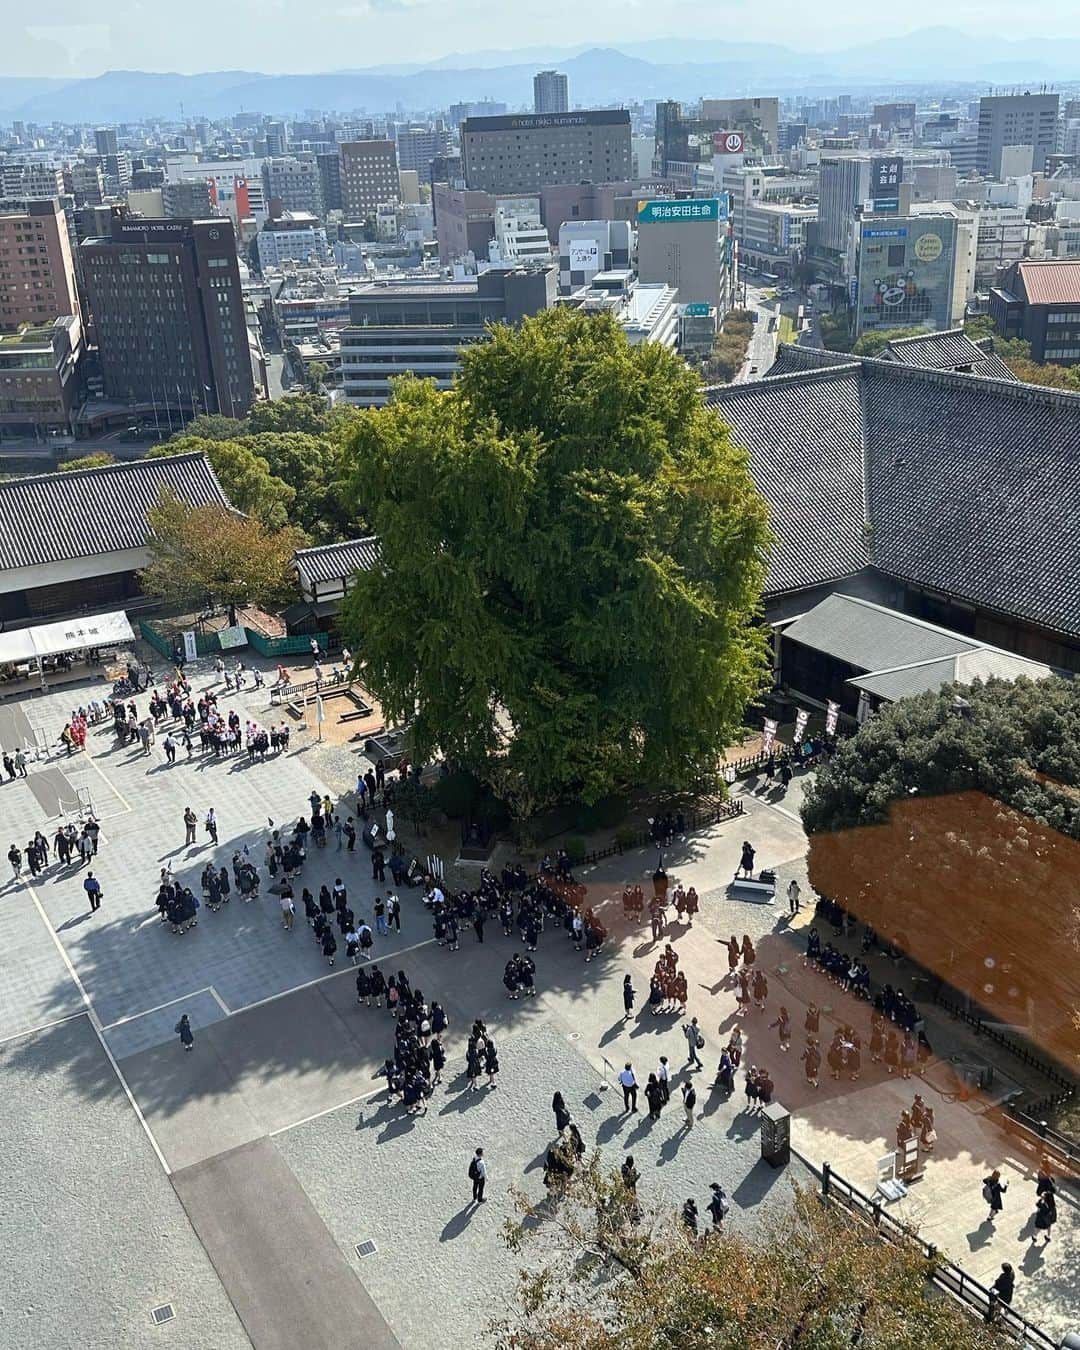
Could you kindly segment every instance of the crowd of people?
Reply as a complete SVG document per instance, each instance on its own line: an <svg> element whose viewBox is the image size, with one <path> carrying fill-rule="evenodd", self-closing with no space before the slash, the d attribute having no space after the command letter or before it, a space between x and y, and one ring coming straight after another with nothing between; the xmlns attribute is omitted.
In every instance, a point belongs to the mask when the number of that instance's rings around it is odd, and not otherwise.
<svg viewBox="0 0 1080 1350"><path fill-rule="evenodd" d="M92 857L98 853L101 826L94 816L90 815L76 823L69 820L58 825L51 841L38 829L22 850L15 841L10 844L7 856L12 869L13 881L22 878L24 862L32 878L36 877L48 867L53 857L59 866L88 866Z"/></svg>

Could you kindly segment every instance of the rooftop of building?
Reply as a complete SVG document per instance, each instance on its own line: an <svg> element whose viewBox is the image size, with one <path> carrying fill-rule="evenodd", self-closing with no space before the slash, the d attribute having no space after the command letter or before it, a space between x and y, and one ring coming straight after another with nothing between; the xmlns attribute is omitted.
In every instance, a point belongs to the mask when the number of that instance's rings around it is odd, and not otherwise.
<svg viewBox="0 0 1080 1350"><path fill-rule="evenodd" d="M0 333L0 349L7 350L18 348L51 347L57 327L68 327L77 321L74 315L60 316L49 324L25 325L15 332L9 333Z"/></svg>
<svg viewBox="0 0 1080 1350"><path fill-rule="evenodd" d="M146 515L158 503L162 489L170 489L183 501L196 506L214 504L229 508L228 501L205 455L195 453L118 463L97 468L53 472L35 476L0 480L0 568L5 570L144 548L150 534Z"/></svg>
<svg viewBox="0 0 1080 1350"><path fill-rule="evenodd" d="M749 453L752 476L770 507L776 544L769 562L766 590L776 595L808 589L872 567L899 580L1075 638L1080 637L1080 480L1074 469L1080 450L1080 396L1002 378L780 345L777 363L765 379L707 390L706 397Z"/></svg>
<svg viewBox="0 0 1080 1350"><path fill-rule="evenodd" d="M1080 304L1080 259L1055 261L1027 261L1017 264L1017 270L1028 304L1037 305Z"/></svg>

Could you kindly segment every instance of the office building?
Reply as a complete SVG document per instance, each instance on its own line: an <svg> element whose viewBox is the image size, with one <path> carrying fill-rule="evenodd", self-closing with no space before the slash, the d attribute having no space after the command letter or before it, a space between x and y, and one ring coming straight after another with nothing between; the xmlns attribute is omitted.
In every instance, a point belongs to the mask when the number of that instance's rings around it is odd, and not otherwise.
<svg viewBox="0 0 1080 1350"><path fill-rule="evenodd" d="M445 267L470 252L477 258L487 258L489 242L494 238L494 221L495 199L490 193L456 187L441 182L435 184L433 190L433 207L440 263Z"/></svg>
<svg viewBox="0 0 1080 1350"><path fill-rule="evenodd" d="M462 125L461 133L466 182L470 188L495 193L538 193L546 184L604 182L629 179L631 166L631 132L629 111L619 109L583 111L564 114L469 118Z"/></svg>
<svg viewBox="0 0 1080 1350"><path fill-rule="evenodd" d="M590 285L597 274L631 268L636 248L636 233L631 222L606 219L574 220L563 222L558 231L559 276L560 292L565 295L581 287Z"/></svg>
<svg viewBox="0 0 1080 1350"><path fill-rule="evenodd" d="M453 104L448 108L448 120L452 126L458 126L469 118L506 116L508 110L507 104L490 100L482 100L477 102L464 102Z"/></svg>
<svg viewBox="0 0 1080 1350"><path fill-rule="evenodd" d="M321 217L324 212L322 185L318 162L313 154L302 153L296 155L268 158L262 165L263 196L270 216L280 215L284 212L308 212Z"/></svg>
<svg viewBox="0 0 1080 1350"><path fill-rule="evenodd" d="M105 196L104 177L99 163L77 162L70 167L70 182L69 189L77 206L90 205L101 205Z"/></svg>
<svg viewBox="0 0 1080 1350"><path fill-rule="evenodd" d="M319 152L315 155L320 181L320 190L324 213L343 210L341 170L341 157L339 151Z"/></svg>
<svg viewBox="0 0 1080 1350"><path fill-rule="evenodd" d="M999 285L990 290L989 312L999 332L1006 338L1020 337L1031 343L1031 356L1034 361L1066 365L1080 364L1080 260L1024 261L1015 263L1004 272Z"/></svg>
<svg viewBox="0 0 1080 1350"><path fill-rule="evenodd" d="M700 121L712 132L725 131L742 132L750 149L765 156L774 155L779 151L779 99L775 97L753 98L702 99Z"/></svg>
<svg viewBox="0 0 1080 1350"><path fill-rule="evenodd" d="M146 218L165 219L166 215L164 207L162 187L142 190L129 189L125 196L128 212L131 216L138 216Z"/></svg>
<svg viewBox="0 0 1080 1350"><path fill-rule="evenodd" d="M341 163L342 208L348 221L359 221L374 215L379 205L397 200L399 193L398 170L395 147L393 141L372 139L345 143L341 147Z"/></svg>
<svg viewBox="0 0 1080 1350"><path fill-rule="evenodd" d="M895 140L910 144L915 135L916 123L916 104L911 102L892 102L873 106L869 119L871 126L877 128L883 145Z"/></svg>
<svg viewBox="0 0 1080 1350"><path fill-rule="evenodd" d="M183 220L204 219L215 213L213 207L215 196L208 181L194 179L175 183L164 183L160 189L164 216L169 219Z"/></svg>
<svg viewBox="0 0 1080 1350"><path fill-rule="evenodd" d="M66 191L63 171L54 164L34 161L17 162L2 165L2 186L4 199L21 199L58 197Z"/></svg>
<svg viewBox="0 0 1080 1350"><path fill-rule="evenodd" d="M316 216L307 212L285 212L282 216L268 218L260 230L254 243L260 271L264 273L269 269L278 268L286 261L320 264L330 261L331 255L326 231Z"/></svg>
<svg viewBox="0 0 1080 1350"><path fill-rule="evenodd" d="M842 255L848 251L852 236L853 224L856 211L869 197L870 179L870 161L868 157L831 155L823 155L820 162L819 175L819 215L818 238L820 247Z"/></svg>
<svg viewBox="0 0 1080 1350"><path fill-rule="evenodd" d="M738 235L741 261L745 265L783 277L791 277L805 256L807 225L817 220L817 206L762 201L749 203L742 214L742 223Z"/></svg>
<svg viewBox="0 0 1080 1350"><path fill-rule="evenodd" d="M716 309L718 318L722 319L730 304L732 281L727 198L676 200L664 199L644 201L639 204L637 221L638 239L638 277L644 283L662 282L678 291L679 304L706 304Z"/></svg>
<svg viewBox="0 0 1080 1350"><path fill-rule="evenodd" d="M436 127L411 125L397 130L397 152L399 168L403 171L416 171L422 180L428 181L432 161L449 154L452 148L451 132L440 125Z"/></svg>
<svg viewBox="0 0 1080 1350"><path fill-rule="evenodd" d="M288 146L288 140L286 124L282 121L272 121L267 124L265 134L267 156L280 157L285 156Z"/></svg>
<svg viewBox="0 0 1080 1350"><path fill-rule="evenodd" d="M202 411L242 417L254 400L253 374L233 226L228 220L137 222L114 219L110 237L85 240L80 249L97 342L105 396L149 407L174 407L182 416Z"/></svg>
<svg viewBox="0 0 1080 1350"><path fill-rule="evenodd" d="M982 97L979 102L977 152L977 167L979 172L997 178L1002 176L1002 154L1005 147L1031 146L1033 150L1033 167L1038 173L1045 170L1047 158L1057 150L1059 102L1058 93L999 95Z"/></svg>
<svg viewBox="0 0 1080 1350"><path fill-rule="evenodd" d="M534 114L557 114L569 112L568 80L566 75L552 70L546 70L535 75L533 81Z"/></svg>
<svg viewBox="0 0 1080 1350"><path fill-rule="evenodd" d="M95 148L97 155L103 158L110 155L116 155L118 151L118 137L116 129L111 127L99 127L94 131Z"/></svg>
<svg viewBox="0 0 1080 1350"><path fill-rule="evenodd" d="M594 274L590 284L573 292L566 304L588 314L610 314L622 329L631 345L639 345L647 341L654 342L673 350L678 346L680 330L680 309L675 288L660 282L646 283L639 281L628 268Z"/></svg>
<svg viewBox="0 0 1080 1350"><path fill-rule="evenodd" d="M398 174L399 189L398 194L398 200L401 204L414 206L420 204L420 181L418 173L414 170L399 169Z"/></svg>
<svg viewBox="0 0 1080 1350"><path fill-rule="evenodd" d="M551 245L540 217L539 197L499 198L494 211L494 237L489 246L488 257L493 262L512 263L532 261L547 262L551 259Z"/></svg>
<svg viewBox="0 0 1080 1350"><path fill-rule="evenodd" d="M390 379L408 372L434 380L439 389L448 389L459 367L461 347L488 339L487 323L516 323L555 304L558 277L554 265L522 268L491 268L469 282L410 281L371 283L354 291L350 299L350 323L341 336L341 362L343 389L349 403L359 406L382 406L390 399Z"/></svg>
<svg viewBox="0 0 1080 1350"><path fill-rule="evenodd" d="M927 212L916 215L866 215L858 222L858 237L855 312L855 335L875 330L917 327L944 330L952 326L954 310L954 288L959 222L955 212Z"/></svg>
<svg viewBox="0 0 1080 1350"><path fill-rule="evenodd" d="M25 326L15 333L0 333L0 442L6 437L43 439L47 436L72 433L72 417L78 406L79 370L84 348L82 324L78 314L68 314L45 324Z"/></svg>
<svg viewBox="0 0 1080 1350"><path fill-rule="evenodd" d="M75 265L67 220L59 200L54 198L22 201L15 209L0 209L0 330L13 330L24 324L36 326L49 325L59 317L80 314Z"/></svg>
<svg viewBox="0 0 1080 1350"><path fill-rule="evenodd" d="M218 160L203 160L191 152L167 152L165 168L167 183L194 182L209 183L210 201L215 214L230 217L238 232L244 221L253 221L256 226L261 225L268 213L263 191L261 172L262 161L256 158L229 158ZM191 218L199 219L205 212L193 212Z"/></svg>

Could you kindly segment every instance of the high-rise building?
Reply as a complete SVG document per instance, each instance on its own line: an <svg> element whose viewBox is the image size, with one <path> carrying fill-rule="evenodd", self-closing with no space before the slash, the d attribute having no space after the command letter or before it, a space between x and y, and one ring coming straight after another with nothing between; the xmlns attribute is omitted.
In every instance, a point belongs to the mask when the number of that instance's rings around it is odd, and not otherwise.
<svg viewBox="0 0 1080 1350"><path fill-rule="evenodd" d="M938 331L951 327L954 309L954 284L958 239L958 218L955 212L937 214L929 211L915 215L866 215L858 222L857 290L855 308L855 336L868 331L922 326Z"/></svg>
<svg viewBox="0 0 1080 1350"><path fill-rule="evenodd" d="M750 149L764 155L774 155L778 152L779 100L775 97L758 97L754 98L702 99L700 121L713 133L724 130L742 132Z"/></svg>
<svg viewBox="0 0 1080 1350"><path fill-rule="evenodd" d="M59 317L80 314L75 263L71 247L68 224L59 200L54 198L23 201L18 209L0 212L0 330L12 330L23 324L50 325Z"/></svg>
<svg viewBox="0 0 1080 1350"><path fill-rule="evenodd" d="M49 198L63 194L66 188L63 171L53 164L34 161L11 161L3 164L1 172L3 197L7 199Z"/></svg>
<svg viewBox="0 0 1080 1350"><path fill-rule="evenodd" d="M565 113L569 110L568 87L568 79L566 75L553 70L546 70L535 75L533 80L534 102L534 114L552 114Z"/></svg>
<svg viewBox="0 0 1080 1350"><path fill-rule="evenodd" d="M264 224L255 240L260 272L279 267L286 261L321 264L328 262L332 256L328 243L326 230L315 215L307 212L287 212L284 216L270 219Z"/></svg>
<svg viewBox="0 0 1080 1350"><path fill-rule="evenodd" d="M893 102L873 105L870 117L870 124L878 126L886 143L894 136L904 140L913 139L915 131L916 107L915 102Z"/></svg>
<svg viewBox="0 0 1080 1350"><path fill-rule="evenodd" d="M319 152L315 155L320 181L320 188L324 212L341 211L343 206L341 170L341 154L335 150L330 152Z"/></svg>
<svg viewBox="0 0 1080 1350"><path fill-rule="evenodd" d="M211 186L207 180L194 179L173 183L166 183L161 186L162 206L165 218L175 220L205 219L213 214Z"/></svg>
<svg viewBox="0 0 1080 1350"><path fill-rule="evenodd" d="M283 211L306 212L321 217L324 212L322 185L318 162L313 154L301 153L296 155L268 158L262 165L263 194L270 214L280 215Z"/></svg>
<svg viewBox="0 0 1080 1350"><path fill-rule="evenodd" d="M118 139L116 129L111 127L99 127L94 132L96 153L103 158L109 155L114 155L118 153Z"/></svg>
<svg viewBox="0 0 1080 1350"><path fill-rule="evenodd" d="M82 323L77 313L56 317L51 323L21 328L16 334L0 335L0 440L7 434L17 438L32 436L39 438L50 433L69 434L72 430L72 414L78 406L79 384L78 373L84 350Z"/></svg>
<svg viewBox="0 0 1080 1350"><path fill-rule="evenodd" d="M432 161L449 154L451 147L451 133L441 126L437 127L411 125L400 129L397 134L397 148L399 169L407 171L415 170L423 181L427 181Z"/></svg>
<svg viewBox="0 0 1080 1350"><path fill-rule="evenodd" d="M267 124L266 131L266 137L267 155L276 157L286 155L288 140L286 124L282 121L272 121Z"/></svg>
<svg viewBox="0 0 1080 1350"><path fill-rule="evenodd" d="M851 246L853 225L856 209L870 197L870 158L866 156L823 155L820 159L818 244L822 248L845 255Z"/></svg>
<svg viewBox="0 0 1080 1350"><path fill-rule="evenodd" d="M341 147L341 171L342 207L347 219L355 221L373 215L379 205L397 200L399 191L398 170L395 146L392 141L372 139L345 143Z"/></svg>
<svg viewBox="0 0 1080 1350"><path fill-rule="evenodd" d="M1058 93L987 96L979 100L977 162L978 172L996 177L1001 175L1002 150L1006 147L1025 145L1033 147L1033 167L1036 172L1044 172L1047 158L1057 150L1059 99Z"/></svg>
<svg viewBox="0 0 1080 1350"><path fill-rule="evenodd" d="M103 202L105 193L104 177L99 163L76 162L70 168L71 190L77 206L90 205L99 205Z"/></svg>
<svg viewBox="0 0 1080 1350"><path fill-rule="evenodd" d="M244 416L254 399L254 381L233 227L229 220L128 221L113 219L111 236L87 240L80 246L106 397L176 408L182 414L204 411L232 416Z"/></svg>
<svg viewBox="0 0 1080 1350"><path fill-rule="evenodd" d="M586 181L603 182L626 180L631 176L631 137L630 114L626 109L602 109L562 114L469 118L462 124L461 133L467 186L494 193L536 193L545 185Z"/></svg>
<svg viewBox="0 0 1080 1350"><path fill-rule="evenodd" d="M638 273L640 281L651 283L662 282L677 289L679 304L706 304L716 308L718 320L723 318L730 304L732 282L727 197L707 199L659 199L640 202L638 212Z"/></svg>

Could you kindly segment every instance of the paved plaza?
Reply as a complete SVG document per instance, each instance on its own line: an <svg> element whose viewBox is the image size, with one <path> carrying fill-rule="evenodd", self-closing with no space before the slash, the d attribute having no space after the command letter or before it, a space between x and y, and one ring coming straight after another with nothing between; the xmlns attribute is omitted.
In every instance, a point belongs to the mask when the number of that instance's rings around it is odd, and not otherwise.
<svg viewBox="0 0 1080 1350"><path fill-rule="evenodd" d="M1080 1229L1074 1194L1064 1187L1051 1246L1031 1246L1032 1158L993 1124L984 1100L948 1101L935 1074L902 1085L868 1065L858 1083L805 1085L798 1060L805 1003L815 998L827 1022L867 1016L800 961L806 920L727 896L743 838L754 840L760 863L805 882L797 780L784 800L765 800L748 784L745 816L676 843L667 869L703 897L698 921L670 928L706 1040L695 1129L685 1133L676 1100L656 1123L624 1114L613 1076L630 1059L642 1083L664 1053L681 1075L686 1056L679 1018L650 1016L644 1001L659 946L623 919L618 897L627 878L646 884L657 857L644 849L605 861L582 875L613 939L602 959L587 965L560 931L545 933L536 956L538 997L510 1003L500 980L512 943L491 923L482 945L466 930L457 954L436 946L418 892L402 891L402 932L377 941L374 958L444 1004L450 1018L447 1071L422 1118L386 1103L378 1071L394 1040L389 1013L357 1006L353 972L342 955L330 970L302 918L286 933L272 893L247 903L238 895L181 937L160 923L153 902L162 866L193 886L208 859L221 866L246 845L259 868L270 825L292 823L314 789L340 795L365 763L352 748L323 749L301 733L288 754L250 765L246 757L166 764L160 749L118 748L110 724L91 731L87 754L32 763L29 778L0 786L5 843L55 831L55 811L91 802L103 828L94 870L105 894L100 912L88 913L79 869L51 867L32 884L7 882L0 891L5 976L0 984L0 1114L10 1165L0 1186L6 1259L0 1281L1 1340L15 1347L244 1346L476 1347L511 1290L516 1265L500 1239L511 1184L539 1197L543 1154L552 1138L551 1093L561 1089L589 1147L598 1143L614 1164L633 1151L644 1195L675 1206L719 1179L732 1199L731 1224L751 1232L789 1203L792 1183L816 1184L802 1161L778 1172L760 1161L758 1130L739 1089L730 1100L709 1089L718 1055L738 1017L721 936L751 934L770 983L769 1011L743 1016L747 1062L767 1064L793 1117L793 1144L813 1167L826 1160L869 1193L899 1113L918 1089L936 1109L939 1142L922 1179L897 1211L982 1280L1010 1259L1018 1270L1016 1305L1056 1335L1080 1325L1075 1279ZM337 852L312 850L301 881L312 889L341 876L356 914L370 918L375 887L366 850ZM461 1068L468 1024L479 1015L489 1024L501 1052L498 1087L466 1092ZM22 702L31 724L53 740L83 688ZM940 1059L974 1055L966 1031L931 1008L928 1033ZM982 1224L981 1175L999 1165L1012 1182L996 1231ZM489 1205L469 1208L466 1163L478 1144L490 1162ZM785 1057L768 1025L786 1002L797 1036ZM241 714L270 720L267 691L240 694ZM624 972L633 975L639 1007L624 1023L620 988ZM195 1051L183 1054L172 1029L186 1011L195 1031ZM196 845L185 847L182 811L190 803L200 820ZM212 848L200 822L214 806L220 842ZM169 1303L176 1316L155 1329L150 1310ZM196 689L212 677L196 667Z"/></svg>

